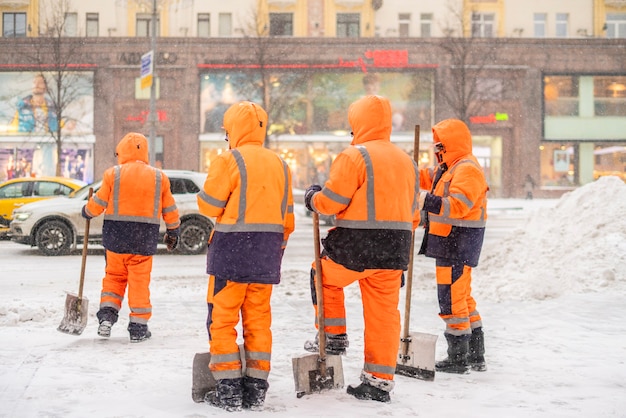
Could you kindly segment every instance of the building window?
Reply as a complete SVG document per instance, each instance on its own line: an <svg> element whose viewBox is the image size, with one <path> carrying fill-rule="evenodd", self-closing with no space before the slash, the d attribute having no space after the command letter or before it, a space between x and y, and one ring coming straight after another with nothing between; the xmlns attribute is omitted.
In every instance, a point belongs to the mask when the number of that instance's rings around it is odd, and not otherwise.
<svg viewBox="0 0 626 418"><path fill-rule="evenodd" d="M472 13L472 37L481 37L485 38L494 36L494 27L495 15L491 13Z"/></svg>
<svg viewBox="0 0 626 418"><path fill-rule="evenodd" d="M197 20L197 37L210 37L210 14L206 13L199 13Z"/></svg>
<svg viewBox="0 0 626 418"><path fill-rule="evenodd" d="M409 37L410 35L410 25L411 15L408 13L400 13L398 18L399 22L399 26L398 31L400 37Z"/></svg>
<svg viewBox="0 0 626 418"><path fill-rule="evenodd" d="M420 15L420 36L424 38L428 38L432 36L432 25L433 15L429 13L425 13Z"/></svg>
<svg viewBox="0 0 626 418"><path fill-rule="evenodd" d="M3 13L3 37L26 37L26 13Z"/></svg>
<svg viewBox="0 0 626 418"><path fill-rule="evenodd" d="M594 116L613 116L626 117L626 76L596 76L594 79Z"/></svg>
<svg viewBox="0 0 626 418"><path fill-rule="evenodd" d="M219 21L218 26L218 30L219 36L223 37L227 37L232 36L232 13L220 13L218 17Z"/></svg>
<svg viewBox="0 0 626 418"><path fill-rule="evenodd" d="M539 38L546 38L546 27L547 15L544 13L535 13L533 21L534 21L534 37Z"/></svg>
<svg viewBox="0 0 626 418"><path fill-rule="evenodd" d="M148 37L152 36L152 26L151 28L152 20L152 14L136 14L136 37ZM160 36L160 20L157 15L156 28L156 36Z"/></svg>
<svg viewBox="0 0 626 418"><path fill-rule="evenodd" d="M65 18L63 24L63 35L70 37L77 37L77 20L78 18L77 13L65 13Z"/></svg>
<svg viewBox="0 0 626 418"><path fill-rule="evenodd" d="M606 38L626 38L626 13L621 13L619 14L607 14L606 19Z"/></svg>
<svg viewBox="0 0 626 418"><path fill-rule="evenodd" d="M270 25L270 36L293 36L293 13L269 13Z"/></svg>
<svg viewBox="0 0 626 418"><path fill-rule="evenodd" d="M86 37L95 37L99 36L99 13L86 13Z"/></svg>
<svg viewBox="0 0 626 418"><path fill-rule="evenodd" d="M568 36L568 26L569 14L565 13L557 13L556 16L556 32L555 30L556 37L562 38Z"/></svg>
<svg viewBox="0 0 626 418"><path fill-rule="evenodd" d="M337 37L345 37L358 38L360 35L360 14L356 13L337 13Z"/></svg>

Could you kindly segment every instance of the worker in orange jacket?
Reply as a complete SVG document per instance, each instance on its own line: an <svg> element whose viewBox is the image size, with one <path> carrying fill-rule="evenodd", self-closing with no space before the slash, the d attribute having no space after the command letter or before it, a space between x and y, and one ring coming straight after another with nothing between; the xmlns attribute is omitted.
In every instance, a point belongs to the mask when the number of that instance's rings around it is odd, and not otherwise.
<svg viewBox="0 0 626 418"><path fill-rule="evenodd" d="M439 122L432 128L434 147L438 164L436 169L423 169L420 173L420 188L428 191L420 191L419 206L422 211L426 229L419 253L436 259L436 273L440 314L446 325L445 335L448 345L448 358L436 363L436 371L455 373L466 373L471 368L477 371L486 371L484 356L484 337L481 318L471 293L471 269L477 266L482 246L487 216L487 197L488 187L482 168L473 154L471 133L464 122L453 118Z"/></svg>
<svg viewBox="0 0 626 418"><path fill-rule="evenodd" d="M223 123L230 149L212 160L203 189L197 196L200 213L217 219L209 241L206 270L209 275L207 298L208 314L207 324L211 357L209 367L217 383L216 390L208 393L204 401L226 410L261 409L267 392L272 344L270 301L273 285L280 283L282 258L289 236L294 230L293 200L291 173L287 163L275 153L263 147L267 126L267 113L258 105L248 101L242 101L231 106L225 113ZM242 372L242 362L235 328L238 324L241 312L245 356L245 376Z"/></svg>
<svg viewBox="0 0 626 418"><path fill-rule="evenodd" d="M353 132L352 144L337 156L330 168L329 178L323 186L311 185L305 193L305 203L308 209L324 215L336 215L336 224L322 241L324 247L321 258L325 327L326 338L328 354L343 354L348 346L346 317L343 288L358 281L361 290L365 325L364 334L364 366L360 377L362 384L348 387L347 392L357 398L388 402L393 385L400 337L400 315L398 309L402 272L408 268L412 234L419 221L417 202L419 183L417 166L411 157L390 141L392 118L390 102L381 96L369 95L356 101L348 108L348 119ZM304 348L313 352L319 350L317 336L315 341L307 341ZM312 282L313 302L317 311L315 288ZM311 281L316 279L312 270Z"/></svg>
<svg viewBox="0 0 626 418"><path fill-rule="evenodd" d="M89 200L82 210L83 216L89 219L104 213L102 237L106 260L105 275L103 279L100 306L97 316L99 321L98 336L110 337L112 325L118 321L118 314L128 285L128 302L130 310L128 329L131 342L140 342L152 336L147 326L152 313L149 287L153 256L156 252L159 239L160 219L164 220L167 230L164 239L170 252L177 246L180 221L175 201L170 189L170 181L162 171L149 165L148 141L141 133L127 133L116 147L117 165L105 171L100 189Z"/></svg>

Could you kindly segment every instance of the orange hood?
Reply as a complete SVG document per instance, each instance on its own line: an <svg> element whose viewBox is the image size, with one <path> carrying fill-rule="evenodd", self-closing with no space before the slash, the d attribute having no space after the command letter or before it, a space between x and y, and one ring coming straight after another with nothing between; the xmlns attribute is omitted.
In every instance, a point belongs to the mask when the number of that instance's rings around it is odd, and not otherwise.
<svg viewBox="0 0 626 418"><path fill-rule="evenodd" d="M348 119L354 136L351 144L355 145L374 140L388 140L389 142L392 128L392 119L390 102L384 97L374 95L370 95L362 98L352 103L348 110Z"/></svg>
<svg viewBox="0 0 626 418"><path fill-rule="evenodd" d="M149 159L148 142L145 136L139 133L130 132L130 133L126 134L118 144L116 148L116 153L119 165L132 161L141 161L149 165Z"/></svg>
<svg viewBox="0 0 626 418"><path fill-rule="evenodd" d="M472 153L472 139L471 134L467 126L463 121L456 119L447 119L438 123L432 128L433 136L433 143L441 142L445 148L443 155L443 161L449 168L456 161L465 156Z"/></svg>
<svg viewBox="0 0 626 418"><path fill-rule="evenodd" d="M247 144L257 144L262 145L265 139L268 119L267 113L257 104L247 101L243 101L233 104L225 113L223 123L225 129L228 134L230 149L235 148Z"/></svg>

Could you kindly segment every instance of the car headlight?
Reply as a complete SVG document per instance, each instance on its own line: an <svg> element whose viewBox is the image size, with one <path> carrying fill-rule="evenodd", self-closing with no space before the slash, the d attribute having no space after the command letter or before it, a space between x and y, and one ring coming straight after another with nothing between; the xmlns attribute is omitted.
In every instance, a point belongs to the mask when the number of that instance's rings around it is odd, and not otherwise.
<svg viewBox="0 0 626 418"><path fill-rule="evenodd" d="M13 219L20 222L25 221L33 214L29 212L20 212L14 214Z"/></svg>

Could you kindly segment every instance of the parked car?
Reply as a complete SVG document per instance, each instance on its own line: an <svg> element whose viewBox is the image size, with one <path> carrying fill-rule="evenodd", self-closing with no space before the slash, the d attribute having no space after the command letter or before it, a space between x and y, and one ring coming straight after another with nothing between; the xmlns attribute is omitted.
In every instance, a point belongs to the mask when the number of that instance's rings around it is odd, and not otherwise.
<svg viewBox="0 0 626 418"><path fill-rule="evenodd" d="M12 212L17 208L29 203L51 198L62 196L67 196L72 192L77 190L86 185L86 183L82 181L74 179L61 177L23 177L19 178L11 179L0 184L0 228L7 229L12 218Z"/></svg>
<svg viewBox="0 0 626 418"><path fill-rule="evenodd" d="M80 212L86 203L89 188L93 187L94 193L99 189L101 181L89 186L86 186L67 197L63 197L52 201L30 203L14 211L9 234L14 242L35 246L45 255L54 256L67 254L79 244L83 244L84 238L85 221ZM206 174L191 171L175 170L163 170L170 180L172 193L175 199L181 220L180 237L177 252L189 255L200 254L206 251L208 238L214 225L212 220L199 213L197 204L196 195L203 187ZM89 243L102 244L102 235L103 215L90 220ZM161 233L165 234L165 225L161 220Z"/></svg>

